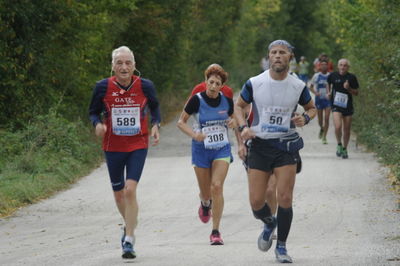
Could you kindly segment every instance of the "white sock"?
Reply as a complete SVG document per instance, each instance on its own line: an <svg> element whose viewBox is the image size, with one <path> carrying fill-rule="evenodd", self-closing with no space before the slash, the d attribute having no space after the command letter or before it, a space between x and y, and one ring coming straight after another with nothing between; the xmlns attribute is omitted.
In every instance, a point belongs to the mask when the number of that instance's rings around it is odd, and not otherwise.
<svg viewBox="0 0 400 266"><path fill-rule="evenodd" d="M211 200L203 201L205 200L201 200L204 207L209 207L211 202L209 201Z"/></svg>
<svg viewBox="0 0 400 266"><path fill-rule="evenodd" d="M132 244L133 246L134 242L134 237L126 235L124 241L124 242L128 242Z"/></svg>

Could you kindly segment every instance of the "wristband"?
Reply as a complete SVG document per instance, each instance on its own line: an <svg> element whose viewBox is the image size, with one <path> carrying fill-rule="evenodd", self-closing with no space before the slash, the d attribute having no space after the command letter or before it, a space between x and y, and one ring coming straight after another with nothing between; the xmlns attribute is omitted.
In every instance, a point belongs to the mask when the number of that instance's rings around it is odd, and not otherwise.
<svg viewBox="0 0 400 266"><path fill-rule="evenodd" d="M243 128L249 127L247 125L243 125L238 127L238 131L241 132L245 129Z"/></svg>
<svg viewBox="0 0 400 266"><path fill-rule="evenodd" d="M305 125L307 125L310 121L311 120L308 114L304 113L302 115L305 119Z"/></svg>

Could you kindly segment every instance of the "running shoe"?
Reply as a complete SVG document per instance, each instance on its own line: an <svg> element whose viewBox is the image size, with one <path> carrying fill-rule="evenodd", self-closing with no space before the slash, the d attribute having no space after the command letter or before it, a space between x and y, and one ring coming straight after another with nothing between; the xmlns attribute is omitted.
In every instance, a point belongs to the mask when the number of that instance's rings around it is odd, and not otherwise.
<svg viewBox="0 0 400 266"><path fill-rule="evenodd" d="M123 244L125 239L126 233L126 227L123 227L123 233L121 239L121 246L123 249Z"/></svg>
<svg viewBox="0 0 400 266"><path fill-rule="evenodd" d="M213 245L224 245L224 243L220 233L218 232L219 233L214 233L210 235L210 244Z"/></svg>
<svg viewBox="0 0 400 266"><path fill-rule="evenodd" d="M326 137L323 137L322 140L323 145L324 144L328 144Z"/></svg>
<svg viewBox="0 0 400 266"><path fill-rule="evenodd" d="M122 258L127 259L132 259L136 258L136 254L133 248L133 247L132 243L125 241L123 244L123 248Z"/></svg>
<svg viewBox="0 0 400 266"><path fill-rule="evenodd" d="M266 224L265 223L264 228L259 237L257 242L259 250L265 252L269 250L271 246L273 241L272 237L277 224L276 218L274 217L272 217L273 220L272 225L269 226Z"/></svg>
<svg viewBox="0 0 400 266"><path fill-rule="evenodd" d="M321 139L323 135L324 132L322 128L321 128L319 132L318 138Z"/></svg>
<svg viewBox="0 0 400 266"><path fill-rule="evenodd" d="M211 203L210 201L210 205L206 207L206 205L205 207L201 201L201 204L199 208L198 213L200 220L204 223L208 223L211 217Z"/></svg>
<svg viewBox="0 0 400 266"><path fill-rule="evenodd" d="M337 157L341 157L343 152L343 148L342 145L337 145L337 149L336 153Z"/></svg>
<svg viewBox="0 0 400 266"><path fill-rule="evenodd" d="M275 250L275 253L277 261L281 263L292 263L292 259L287 253L286 247L284 246L277 246Z"/></svg>
<svg viewBox="0 0 400 266"><path fill-rule="evenodd" d="M348 154L347 149L343 149L342 152L342 157L343 159L347 159L348 158Z"/></svg>

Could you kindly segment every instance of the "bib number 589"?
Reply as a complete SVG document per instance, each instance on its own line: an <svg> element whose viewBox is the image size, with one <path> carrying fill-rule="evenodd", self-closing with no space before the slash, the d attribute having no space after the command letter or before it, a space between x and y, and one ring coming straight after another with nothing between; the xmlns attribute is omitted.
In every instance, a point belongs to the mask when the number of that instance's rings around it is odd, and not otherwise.
<svg viewBox="0 0 400 266"><path fill-rule="evenodd" d="M121 118L123 117L118 117L117 120L117 125L120 126L134 126L135 124L135 119L134 117L128 118L127 117Z"/></svg>

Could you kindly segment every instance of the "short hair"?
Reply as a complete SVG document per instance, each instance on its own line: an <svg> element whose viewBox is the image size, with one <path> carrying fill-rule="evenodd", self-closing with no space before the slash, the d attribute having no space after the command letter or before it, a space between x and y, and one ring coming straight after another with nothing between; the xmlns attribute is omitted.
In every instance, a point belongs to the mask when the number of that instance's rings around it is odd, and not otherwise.
<svg viewBox="0 0 400 266"><path fill-rule="evenodd" d="M208 80L209 79L211 75L216 75L220 77L223 84L227 81L228 77L228 73L218 64L214 63L207 67L207 68L204 73L206 80Z"/></svg>
<svg viewBox="0 0 400 266"><path fill-rule="evenodd" d="M114 65L116 58L116 57L120 55L120 54L125 52L130 54L132 56L132 60L134 64L135 62L135 60L133 52L131 51L129 47L125 46L120 46L112 51L112 65Z"/></svg>
<svg viewBox="0 0 400 266"><path fill-rule="evenodd" d="M344 58L343 58L339 60L338 59L338 63L339 65L340 61L346 61L348 66L350 67L350 61L348 59Z"/></svg>
<svg viewBox="0 0 400 266"><path fill-rule="evenodd" d="M284 40L276 40L272 42L271 42L268 47L268 50L271 50L273 46L281 45L287 47L289 51L293 53L294 48L295 47L291 45L288 41Z"/></svg>
<svg viewBox="0 0 400 266"><path fill-rule="evenodd" d="M328 60L324 59L323 59L318 62L323 63L327 63L328 65Z"/></svg>

